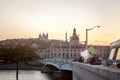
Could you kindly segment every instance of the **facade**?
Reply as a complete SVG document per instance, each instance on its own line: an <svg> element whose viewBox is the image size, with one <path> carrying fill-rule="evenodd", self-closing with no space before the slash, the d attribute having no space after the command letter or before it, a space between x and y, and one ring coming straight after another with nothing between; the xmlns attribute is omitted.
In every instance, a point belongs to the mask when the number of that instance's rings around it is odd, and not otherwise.
<svg viewBox="0 0 120 80"><path fill-rule="evenodd" d="M55 43L52 43L52 44L49 48L42 51L41 50L37 52L42 58L56 58L67 59L78 60L80 56L80 53L85 50L85 45L84 44L80 44L76 46L70 44L70 42L59 42ZM93 45L94 48L99 57L100 60L103 60L109 57L110 51L110 47L109 46L105 46Z"/></svg>
<svg viewBox="0 0 120 80"><path fill-rule="evenodd" d="M77 45L78 46L74 45L71 45L70 42L66 42L61 41L57 42L52 43L52 45L47 49L37 53L41 53L40 57L41 56L43 58L58 58L65 59L78 60L80 55L80 52L84 50L85 49L85 45L81 44Z"/></svg>

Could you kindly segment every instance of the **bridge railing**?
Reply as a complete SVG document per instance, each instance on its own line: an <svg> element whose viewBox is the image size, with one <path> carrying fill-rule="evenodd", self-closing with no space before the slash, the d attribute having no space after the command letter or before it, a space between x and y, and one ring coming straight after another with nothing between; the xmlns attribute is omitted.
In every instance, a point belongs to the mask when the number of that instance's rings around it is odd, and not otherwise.
<svg viewBox="0 0 120 80"><path fill-rule="evenodd" d="M45 59L42 61L47 62L45 61L49 62L53 62L56 63L57 62L64 63L68 63L72 64L73 61L70 59Z"/></svg>

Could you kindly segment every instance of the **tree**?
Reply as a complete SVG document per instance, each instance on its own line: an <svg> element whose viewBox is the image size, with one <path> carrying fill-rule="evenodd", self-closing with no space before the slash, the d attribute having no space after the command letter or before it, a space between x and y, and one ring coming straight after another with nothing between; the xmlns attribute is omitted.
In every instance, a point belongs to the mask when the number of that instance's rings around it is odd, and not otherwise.
<svg viewBox="0 0 120 80"><path fill-rule="evenodd" d="M39 59L39 58L35 53L35 49L31 47L26 45L21 45L20 44L16 45L4 46L0 47L0 59L4 61L5 63L9 62L16 63L16 80L18 80L18 79L19 69L18 71L19 67L19 63L22 62L26 62L33 61Z"/></svg>

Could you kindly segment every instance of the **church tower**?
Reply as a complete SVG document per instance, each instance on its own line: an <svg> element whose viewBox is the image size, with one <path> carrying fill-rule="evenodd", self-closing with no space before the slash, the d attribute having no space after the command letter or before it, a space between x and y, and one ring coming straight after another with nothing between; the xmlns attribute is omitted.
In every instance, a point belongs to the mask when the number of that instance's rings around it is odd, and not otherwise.
<svg viewBox="0 0 120 80"><path fill-rule="evenodd" d="M73 36L76 36L76 30L74 26L73 32Z"/></svg>
<svg viewBox="0 0 120 80"><path fill-rule="evenodd" d="M75 27L73 30L73 34L70 38L70 43L74 45L80 44L79 43L79 36L77 36L76 29Z"/></svg>
<svg viewBox="0 0 120 80"><path fill-rule="evenodd" d="M67 42L67 32L66 30L65 37L65 42Z"/></svg>

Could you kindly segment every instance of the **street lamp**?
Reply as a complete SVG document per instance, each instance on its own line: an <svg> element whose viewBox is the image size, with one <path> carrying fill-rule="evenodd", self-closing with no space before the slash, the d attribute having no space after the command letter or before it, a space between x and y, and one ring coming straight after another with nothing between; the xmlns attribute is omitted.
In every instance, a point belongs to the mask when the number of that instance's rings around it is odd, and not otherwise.
<svg viewBox="0 0 120 80"><path fill-rule="evenodd" d="M100 26L95 26L89 29L86 29L86 51L88 47L88 31L89 31L95 28L95 27L100 28Z"/></svg>

